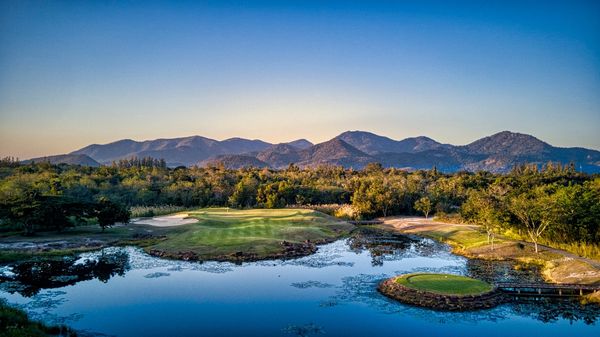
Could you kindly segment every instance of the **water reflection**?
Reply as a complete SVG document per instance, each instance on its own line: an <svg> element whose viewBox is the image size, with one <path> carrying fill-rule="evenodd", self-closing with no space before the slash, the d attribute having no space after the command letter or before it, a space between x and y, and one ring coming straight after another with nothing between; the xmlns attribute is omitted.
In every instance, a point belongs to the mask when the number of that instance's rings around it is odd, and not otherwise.
<svg viewBox="0 0 600 337"><path fill-rule="evenodd" d="M394 326L403 325L426 336L450 334L470 336L479 335L493 324L517 327L521 324L541 328L543 323L564 322L579 323L575 332L590 333L583 324L594 325L600 314L600 306L583 306L575 299L520 299L490 310L458 313L439 312L403 305L376 292L377 283L396 274L414 272L440 272L467 275L491 282L510 281L541 282L539 268L535 266L516 266L509 262L470 260L451 254L448 247L432 240L398 235L370 228L361 228L351 238L322 246L316 254L293 260L245 263L240 266L229 263L172 261L149 256L139 249L130 247L114 247L61 260L29 262L10 266L0 273L0 294L19 294L28 298L23 299L13 296L13 300L20 301L29 312L37 312L45 321L71 320L76 328L96 330L121 336L138 336L133 326L138 318L146 331L153 331L155 336L169 336L171 324L188 329L179 331L181 336L212 335L253 335L247 331L267 330L260 336L309 336L321 334L338 335L343 331L352 331L348 336L367 334L369 328L375 326L380 330L372 335L394 335ZM125 276L105 284L87 282L73 287L59 288L86 280L97 279L105 282L117 275ZM369 315L369 324L364 324L363 315ZM432 325L432 330L421 330ZM236 324L227 324L234 319Z"/></svg>
<svg viewBox="0 0 600 337"><path fill-rule="evenodd" d="M358 253L368 250L372 259L372 266L382 266L385 261L394 261L399 259L417 256L434 257L441 252L448 253L448 247L435 241L414 236L402 235L380 229L369 227L360 227L352 234L348 244L353 252Z"/></svg>
<svg viewBox="0 0 600 337"><path fill-rule="evenodd" d="M545 283L541 273L541 267L536 264L518 264L512 261L491 261L485 260L473 259L471 260L467 260L466 266L467 270L467 275L471 277L483 280L490 283L501 282Z"/></svg>
<svg viewBox="0 0 600 337"><path fill-rule="evenodd" d="M45 289L60 288L69 285L73 285L79 282L93 279L97 279L103 282L107 282L110 278L117 275L122 276L130 269L129 262L129 253L122 251L116 251L112 253L101 254L92 259L90 258L83 259L74 257L63 257L65 258L22 262L5 267L2 273L0 273L0 289L10 293L17 292L26 297L30 297L38 294L41 289Z"/></svg>

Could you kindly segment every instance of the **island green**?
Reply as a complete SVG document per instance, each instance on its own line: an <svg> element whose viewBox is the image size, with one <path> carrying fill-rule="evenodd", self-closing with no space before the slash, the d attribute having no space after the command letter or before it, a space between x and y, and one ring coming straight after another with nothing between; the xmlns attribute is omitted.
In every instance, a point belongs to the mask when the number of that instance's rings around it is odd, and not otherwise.
<svg viewBox="0 0 600 337"><path fill-rule="evenodd" d="M403 286L418 290L432 292L445 295L454 295L458 296L471 295L476 295L486 293L493 289L492 285L480 280L458 275L444 274L418 273L420 274L408 274L397 277L395 281Z"/></svg>

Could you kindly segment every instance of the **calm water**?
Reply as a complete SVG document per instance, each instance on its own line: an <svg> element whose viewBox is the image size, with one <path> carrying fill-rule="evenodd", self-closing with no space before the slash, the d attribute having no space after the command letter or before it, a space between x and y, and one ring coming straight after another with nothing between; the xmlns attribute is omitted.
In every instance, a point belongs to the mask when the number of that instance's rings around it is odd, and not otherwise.
<svg viewBox="0 0 600 337"><path fill-rule="evenodd" d="M536 278L535 273L516 274L509 265L475 263L451 254L446 246L426 239L415 239L378 233L367 233L357 238L338 241L321 247L316 255L289 261L269 261L236 265L228 263L193 263L163 260L151 257L135 248L111 248L95 253L81 255L77 260L66 260L58 264L34 264L2 268L0 296L12 303L19 304L36 318L53 323L65 323L90 335L145 336L386 336L415 334L419 336L599 336L598 308L580 306L573 302L532 301L505 305L491 310L463 313L444 313L402 305L384 297L375 290L378 281L396 274L418 271L448 272L493 279Z"/></svg>

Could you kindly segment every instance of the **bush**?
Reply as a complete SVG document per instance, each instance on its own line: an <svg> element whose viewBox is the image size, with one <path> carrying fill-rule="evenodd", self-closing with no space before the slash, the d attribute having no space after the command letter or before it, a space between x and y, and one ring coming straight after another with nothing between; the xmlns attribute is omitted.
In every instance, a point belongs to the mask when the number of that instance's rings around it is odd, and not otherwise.
<svg viewBox="0 0 600 337"><path fill-rule="evenodd" d="M340 207L334 212L334 216L342 219L349 220L356 220L360 218L360 212L353 206L349 204L345 204Z"/></svg>
<svg viewBox="0 0 600 337"><path fill-rule="evenodd" d="M169 214L184 211L190 209L182 206L166 205L159 205L157 206L134 206L130 208L131 216L135 218L140 217L150 217Z"/></svg>
<svg viewBox="0 0 600 337"><path fill-rule="evenodd" d="M31 337L66 336L73 337L78 335L73 330L63 325L57 326L48 326L40 322L30 320L26 312L20 309L9 306L5 299L0 299L0 337L13 337L24 336Z"/></svg>

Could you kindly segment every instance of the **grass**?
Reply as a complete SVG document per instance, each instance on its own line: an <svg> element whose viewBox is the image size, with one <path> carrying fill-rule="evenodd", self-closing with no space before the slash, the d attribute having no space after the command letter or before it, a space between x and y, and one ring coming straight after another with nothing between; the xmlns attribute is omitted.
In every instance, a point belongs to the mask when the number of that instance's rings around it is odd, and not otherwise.
<svg viewBox="0 0 600 337"><path fill-rule="evenodd" d="M59 336L76 336L77 334L69 328L64 326L49 326L39 322L30 320L26 312L20 309L9 306L4 300L0 300L0 337L36 337Z"/></svg>
<svg viewBox="0 0 600 337"><path fill-rule="evenodd" d="M449 226L422 233L431 238L457 246L463 249L468 249L483 246L488 244L487 235L481 232L460 226ZM498 244L504 242L503 240L496 237L493 243Z"/></svg>
<svg viewBox="0 0 600 337"><path fill-rule="evenodd" d="M489 284L483 281L463 276L447 274L440 274L420 273L418 274L409 274L400 276L396 278L396 282L413 289L432 292L445 295L455 295L459 296L472 295L479 295L490 291L494 288Z"/></svg>
<svg viewBox="0 0 600 337"><path fill-rule="evenodd" d="M124 226L116 226L102 231L99 226L81 226L67 229L61 232L49 232L39 233L34 236L23 236L19 234L5 234L2 238L6 244L34 244L39 248L33 249L14 249L8 248L0 250L0 263L4 263L43 257L69 255L101 246L118 245L134 245L142 247L148 251L156 250L166 253L165 257L176 257L181 253L193 253L203 260L213 259L228 260L227 256L241 252L246 256L257 259L278 256L291 247L282 245L283 240L293 244L300 244L308 240L313 243L329 242L348 234L355 226L317 211L304 209L259 209L239 210L224 208L208 208L187 212L189 218L198 219L196 223L167 227L158 227L140 224L131 224Z"/></svg>
<svg viewBox="0 0 600 337"><path fill-rule="evenodd" d="M524 263L535 263L542 266L542 275L548 282L557 283L573 283L592 284L600 282L600 271L592 264L568 257L565 253L549 251L542 248L539 254L535 253L532 245L524 244L509 236L501 235L496 236L494 248L487 242L487 236L479 226L438 222L429 223L425 222L418 225L399 230L403 233L414 234L431 238L449 244L455 253L471 258L491 260L514 260L518 266Z"/></svg>
<svg viewBox="0 0 600 337"><path fill-rule="evenodd" d="M147 227L131 225L107 228L104 232L98 225L88 225L65 229L60 232L41 232L31 236L24 236L21 232L10 235L7 234L0 236L4 244L13 243L17 244L22 243L34 244L38 247L34 249L15 249L8 248L0 250L0 264L5 263L41 258L48 258L72 255L87 251L94 250L99 246L131 244L136 246L139 240L140 245L146 240L140 240L136 235L147 235ZM60 243L52 246L44 246L49 243ZM90 246L90 242L96 243Z"/></svg>
<svg viewBox="0 0 600 337"><path fill-rule="evenodd" d="M584 257L600 261L600 245L598 244L582 242L574 242L568 243L551 241L544 238L540 238L539 244L554 248L559 249ZM507 230L502 233L505 237L512 239L517 240L527 241L529 238L525 235L520 235L516 232L511 230Z"/></svg>
<svg viewBox="0 0 600 337"><path fill-rule="evenodd" d="M316 242L329 241L345 235L351 230L353 226L317 211L302 209L256 209L240 210L224 208L209 208L188 212L188 217L195 218L199 222L175 227L169 227L162 233L166 238L155 245L147 247L171 253L191 251L206 259L241 252L245 254L255 254L259 257L281 252L283 248L281 242L300 243L307 241Z"/></svg>

